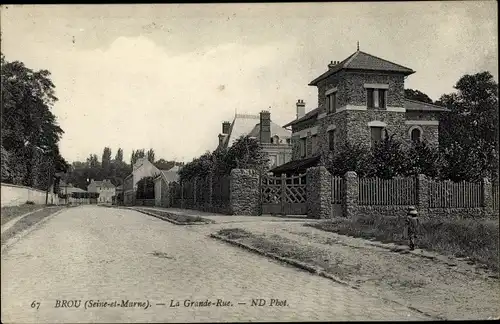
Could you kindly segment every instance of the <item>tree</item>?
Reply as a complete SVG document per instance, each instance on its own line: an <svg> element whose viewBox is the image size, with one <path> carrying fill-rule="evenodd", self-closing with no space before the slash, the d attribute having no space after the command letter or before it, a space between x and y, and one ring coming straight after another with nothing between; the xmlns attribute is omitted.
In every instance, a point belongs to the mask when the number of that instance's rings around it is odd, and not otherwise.
<svg viewBox="0 0 500 324"><path fill-rule="evenodd" d="M405 89L404 91L404 95L406 99L414 100L432 104L434 102L433 101L429 96L422 92L418 90L409 89Z"/></svg>
<svg viewBox="0 0 500 324"><path fill-rule="evenodd" d="M450 109L449 113L444 115L440 123L440 144L447 163L447 176L453 180L478 180L484 177L498 179L498 85L489 72L482 72L472 75L464 75L454 87L458 92L442 96L438 102Z"/></svg>
<svg viewBox="0 0 500 324"><path fill-rule="evenodd" d="M123 150L120 148L119 147L115 156L115 160L118 164L119 163L123 162Z"/></svg>
<svg viewBox="0 0 500 324"><path fill-rule="evenodd" d="M110 174L111 154L111 150L109 147L105 147L103 151L102 158L102 167L103 175L104 177L108 177Z"/></svg>
<svg viewBox="0 0 500 324"><path fill-rule="evenodd" d="M365 145L345 143L345 144L339 147L338 151L332 156L325 159L325 165L330 172L335 176L344 176L345 173L349 171L355 171L360 177L364 177L370 174L373 174L373 165L371 161L371 157L370 150Z"/></svg>
<svg viewBox="0 0 500 324"><path fill-rule="evenodd" d="M375 145L372 149L371 158L373 166L373 175L383 179L390 179L394 177L407 175L411 163L408 158L408 154L405 149L404 144L394 138L395 134L390 135L385 129L385 136L383 140Z"/></svg>
<svg viewBox="0 0 500 324"><path fill-rule="evenodd" d="M139 180L137 184L136 199L153 199L155 198L154 193L154 182L153 177L145 177L140 180Z"/></svg>
<svg viewBox="0 0 500 324"><path fill-rule="evenodd" d="M60 154L58 144L63 131L57 124L56 118L50 110L57 99L55 95L55 87L50 78L50 72L46 70L33 71L25 66L22 62L17 61L11 62L6 61L4 55L1 54L1 119L2 125L1 140L3 148L11 155L10 162L17 164L12 169L11 180L24 185L32 186L37 182L35 178L39 176L36 170L40 163L36 152L43 152L46 161L50 162L55 172L64 171L67 167L67 163Z"/></svg>
<svg viewBox="0 0 500 324"><path fill-rule="evenodd" d="M153 149L149 149L147 153L147 159L152 163L154 163L155 159L155 153Z"/></svg>

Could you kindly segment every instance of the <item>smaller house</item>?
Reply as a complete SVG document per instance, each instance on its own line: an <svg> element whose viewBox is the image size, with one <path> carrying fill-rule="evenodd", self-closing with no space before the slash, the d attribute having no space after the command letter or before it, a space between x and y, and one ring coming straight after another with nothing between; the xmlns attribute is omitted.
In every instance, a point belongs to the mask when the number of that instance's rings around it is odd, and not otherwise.
<svg viewBox="0 0 500 324"><path fill-rule="evenodd" d="M168 170L160 170L159 174L154 178L154 182L155 188L154 187L155 197L155 206L162 207L170 207L169 187L170 183L178 182L179 178L178 171L180 170L179 166L175 166Z"/></svg>
<svg viewBox="0 0 500 324"><path fill-rule="evenodd" d="M112 184L110 180L106 179L102 181L96 181L92 179L90 184L88 186L87 191L90 192L95 192L100 194L98 200L99 203L112 203L113 199L113 196L117 195L116 194L116 187Z"/></svg>
<svg viewBox="0 0 500 324"><path fill-rule="evenodd" d="M70 183L68 183L63 180L61 180L59 187L59 194L66 194L70 197L73 192L86 192L86 191L77 187L75 187Z"/></svg>

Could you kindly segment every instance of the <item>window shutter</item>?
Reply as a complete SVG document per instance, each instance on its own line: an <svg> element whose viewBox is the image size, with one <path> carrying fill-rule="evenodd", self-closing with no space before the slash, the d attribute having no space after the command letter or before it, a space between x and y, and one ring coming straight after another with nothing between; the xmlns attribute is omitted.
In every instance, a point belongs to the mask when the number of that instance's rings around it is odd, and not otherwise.
<svg viewBox="0 0 500 324"><path fill-rule="evenodd" d="M385 98L386 90L384 89L380 89L378 90L379 92L379 108L384 109L386 108L386 102Z"/></svg>
<svg viewBox="0 0 500 324"><path fill-rule="evenodd" d="M373 108L374 106L374 89L367 88L367 107L369 108Z"/></svg>

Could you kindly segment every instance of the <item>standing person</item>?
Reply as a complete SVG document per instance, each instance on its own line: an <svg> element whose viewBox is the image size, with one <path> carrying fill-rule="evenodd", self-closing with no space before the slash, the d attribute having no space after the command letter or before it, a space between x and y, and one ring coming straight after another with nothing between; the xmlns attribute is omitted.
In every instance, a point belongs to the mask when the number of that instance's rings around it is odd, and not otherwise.
<svg viewBox="0 0 500 324"><path fill-rule="evenodd" d="M410 250L414 250L417 236L418 229L420 224L418 217L418 213L415 207L410 207L408 210L406 221L405 232L406 235L408 240L409 240L409 244Z"/></svg>

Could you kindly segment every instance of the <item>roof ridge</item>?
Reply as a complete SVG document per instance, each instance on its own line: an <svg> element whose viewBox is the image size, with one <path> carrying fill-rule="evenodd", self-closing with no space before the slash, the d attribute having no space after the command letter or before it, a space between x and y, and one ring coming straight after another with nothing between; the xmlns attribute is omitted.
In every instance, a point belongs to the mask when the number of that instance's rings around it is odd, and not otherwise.
<svg viewBox="0 0 500 324"><path fill-rule="evenodd" d="M433 106L442 108L446 108L446 107L434 104L435 103L429 103L422 101L412 99L404 98L405 101L409 101L413 102L420 103Z"/></svg>
<svg viewBox="0 0 500 324"><path fill-rule="evenodd" d="M407 70L413 71L415 71L414 70L405 66L393 62L379 57L362 51L358 51L364 54L372 57L383 61L388 63L393 64L402 68L409 69Z"/></svg>

